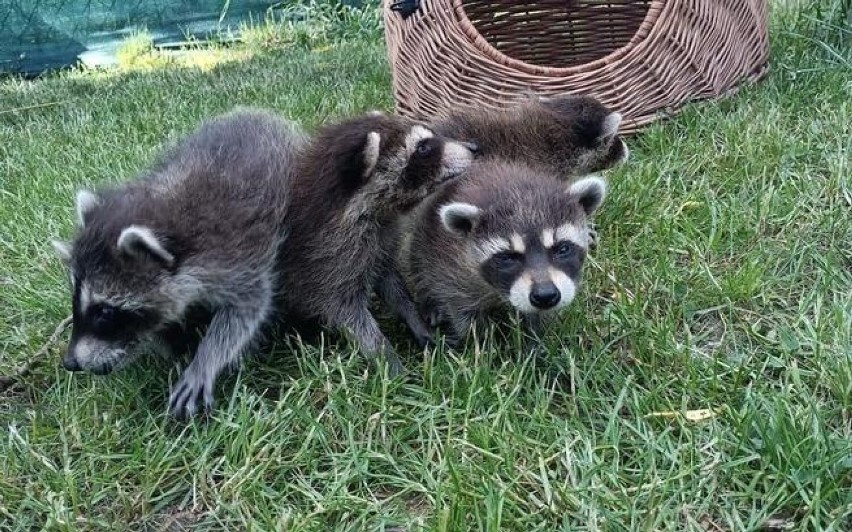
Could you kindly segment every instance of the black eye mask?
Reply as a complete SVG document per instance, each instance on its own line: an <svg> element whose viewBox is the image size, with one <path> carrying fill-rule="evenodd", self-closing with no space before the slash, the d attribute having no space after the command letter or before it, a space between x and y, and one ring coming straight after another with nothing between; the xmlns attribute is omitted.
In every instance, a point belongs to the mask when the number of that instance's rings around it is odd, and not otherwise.
<svg viewBox="0 0 852 532"><path fill-rule="evenodd" d="M480 266L482 276L489 284L502 291L508 291L524 269L525 265L525 256L520 253L508 251L498 253L492 256Z"/></svg>
<svg viewBox="0 0 852 532"><path fill-rule="evenodd" d="M160 322L158 312L144 308L129 310L104 303L93 304L83 312L80 311L80 280L75 278L74 303L74 327L76 335L85 334L90 334L100 339L111 341L129 340L155 327Z"/></svg>
<svg viewBox="0 0 852 532"><path fill-rule="evenodd" d="M585 250L580 246L570 241L564 240L558 242L549 250L551 254L551 259L554 265L566 273L572 279L576 280L579 276L586 254Z"/></svg>
<svg viewBox="0 0 852 532"><path fill-rule="evenodd" d="M443 154L443 143L439 138L431 137L422 140L416 145L415 149L409 157L401 182L402 186L408 189L414 190L421 186L437 179L441 169Z"/></svg>

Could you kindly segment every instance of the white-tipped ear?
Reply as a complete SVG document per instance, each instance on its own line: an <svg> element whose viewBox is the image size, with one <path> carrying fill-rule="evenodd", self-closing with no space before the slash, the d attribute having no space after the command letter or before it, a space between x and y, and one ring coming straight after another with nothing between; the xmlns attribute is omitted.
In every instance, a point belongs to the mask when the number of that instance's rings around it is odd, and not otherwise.
<svg viewBox="0 0 852 532"><path fill-rule="evenodd" d="M618 130L623 119L622 113L613 112L605 118L601 126L600 139L604 139L609 138L617 134Z"/></svg>
<svg viewBox="0 0 852 532"><path fill-rule="evenodd" d="M70 263L71 257L71 246L66 242L61 241L57 240L52 240L52 245L56 254L66 265Z"/></svg>
<svg viewBox="0 0 852 532"><path fill-rule="evenodd" d="M374 171L379 158L381 137L378 132L373 131L368 134L364 150L364 177L370 176Z"/></svg>
<svg viewBox="0 0 852 532"><path fill-rule="evenodd" d="M472 232L479 220L482 212L480 208L471 204L460 202L455 202L442 206L439 210L440 219L445 228L452 233L461 236L467 236Z"/></svg>
<svg viewBox="0 0 852 532"><path fill-rule="evenodd" d="M577 197L579 203L583 208L587 215L593 214L600 206L606 195L606 190L607 186L605 181L599 177L595 176L590 176L578 180L570 185L567 190L568 194Z"/></svg>
<svg viewBox="0 0 852 532"><path fill-rule="evenodd" d="M98 205L99 201L98 197L90 191L82 189L77 192L76 199L76 207L78 224L80 227L84 227L86 223L86 218L93 208Z"/></svg>
<svg viewBox="0 0 852 532"><path fill-rule="evenodd" d="M173 255L166 250L151 230L147 227L135 225L130 225L122 231L118 239L117 244L118 249L123 252L135 257L141 257L147 255L162 262L167 266L172 266L175 260Z"/></svg>
<svg viewBox="0 0 852 532"><path fill-rule="evenodd" d="M621 158L619 159L619 163L624 163L628 161L630 156L630 152L629 148L622 138L621 140L623 151Z"/></svg>

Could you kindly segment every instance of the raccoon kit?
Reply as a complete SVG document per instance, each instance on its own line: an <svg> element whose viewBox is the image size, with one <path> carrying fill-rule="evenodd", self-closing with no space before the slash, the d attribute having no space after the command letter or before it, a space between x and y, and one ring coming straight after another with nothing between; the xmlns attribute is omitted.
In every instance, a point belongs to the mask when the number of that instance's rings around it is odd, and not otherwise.
<svg viewBox="0 0 852 532"><path fill-rule="evenodd" d="M532 100L505 110L462 110L435 125L435 129L449 136L478 143L482 155L462 178L440 191L407 220L409 237L401 248L400 261L422 312L434 324L440 322L449 326L451 343L461 340L473 323L480 322L497 309L513 308L525 316L528 324L535 327L542 318L567 305L576 293L585 254L597 239L589 221L605 196L605 182L598 178L584 178L569 186L569 180L614 166L628 159L628 148L617 133L622 118L594 98L570 96L546 100Z"/></svg>
<svg viewBox="0 0 852 532"><path fill-rule="evenodd" d="M622 120L621 114L610 110L595 98L586 96L564 96L550 99L530 99L520 104L500 110L469 108L459 110L434 125L435 130L450 137L478 143L483 158L497 158L508 161L522 161L527 164L553 173L564 179L591 174L614 166L628 159L629 150L617 133Z"/></svg>
<svg viewBox="0 0 852 532"><path fill-rule="evenodd" d="M259 111L243 110L212 119L166 153L161 162L132 183L95 193L81 190L77 196L78 233L71 244L55 242L55 248L70 269L73 293L73 332L63 363L68 370L106 374L129 363L137 355L150 352L176 335L189 317L201 311L211 319L192 360L172 389L169 408L178 416L192 416L200 405L212 407L215 380L223 369L238 362L273 316L274 299L280 285L275 266L280 251L294 158L306 138L288 123Z"/></svg>
<svg viewBox="0 0 852 532"><path fill-rule="evenodd" d="M448 139L415 122L378 113L370 114L325 127L316 134L300 158L291 192L291 207L288 213L289 236L285 252L281 256L281 275L283 306L286 315L318 320L325 325L348 333L367 356L384 353L392 376L405 370L367 306L374 289L393 312L402 318L419 339L430 337L395 266L397 239L395 232L399 217L416 206L439 186L466 171L474 158L473 146Z"/></svg>
<svg viewBox="0 0 852 532"><path fill-rule="evenodd" d="M433 325L441 324L448 327L448 339L451 344L460 342L473 324L482 323L496 312L514 309L524 317L527 325L537 330L542 320L571 302L577 292L583 263L590 243L588 226L590 218L603 201L606 188L604 181L596 177L582 178L569 185L548 173L524 164L493 160L477 164L461 179L443 189L426 207L424 216L415 228L409 251L407 266L415 297Z"/></svg>

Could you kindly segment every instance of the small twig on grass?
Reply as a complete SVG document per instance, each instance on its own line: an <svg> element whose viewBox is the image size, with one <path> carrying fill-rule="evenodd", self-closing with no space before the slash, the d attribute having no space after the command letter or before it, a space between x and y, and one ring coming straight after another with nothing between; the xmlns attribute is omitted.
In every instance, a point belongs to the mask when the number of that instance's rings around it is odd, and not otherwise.
<svg viewBox="0 0 852 532"><path fill-rule="evenodd" d="M0 375L0 392L4 391L29 374L32 370L48 352L53 345L57 342L59 338L72 321L72 316L68 316L59 323L54 331L48 339L34 354L29 360L9 375Z"/></svg>
<svg viewBox="0 0 852 532"><path fill-rule="evenodd" d="M49 102L27 106L20 107L2 110L0 110L0 115L14 113L14 112L25 111L40 108L53 106L58 105L64 103L63 101L52 101L54 102Z"/></svg>

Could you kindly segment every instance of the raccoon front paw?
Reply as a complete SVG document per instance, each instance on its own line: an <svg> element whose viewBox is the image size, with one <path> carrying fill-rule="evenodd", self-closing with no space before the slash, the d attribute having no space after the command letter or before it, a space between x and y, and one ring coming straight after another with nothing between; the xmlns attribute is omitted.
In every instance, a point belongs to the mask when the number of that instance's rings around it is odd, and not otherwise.
<svg viewBox="0 0 852 532"><path fill-rule="evenodd" d="M214 395L215 377L207 372L199 370L191 364L184 371L178 383L173 387L170 398L169 410L172 415L180 419L190 419L198 413L198 403L201 402L204 413L212 410L214 402Z"/></svg>
<svg viewBox="0 0 852 532"><path fill-rule="evenodd" d="M438 305L435 304L431 299L427 299L424 303L419 306L418 310L424 321L433 331L441 322L443 318Z"/></svg>
<svg viewBox="0 0 852 532"><path fill-rule="evenodd" d="M463 335L456 334L448 333L443 335L443 339L444 345L448 348L452 350L459 350L464 348L466 339Z"/></svg>
<svg viewBox="0 0 852 532"><path fill-rule="evenodd" d="M385 362L387 365L388 378L393 379L405 376L407 374L407 370L404 365L396 354L392 352L386 352L384 355Z"/></svg>
<svg viewBox="0 0 852 532"><path fill-rule="evenodd" d="M424 333L420 334L414 334L414 338L415 342L420 349L423 349L435 347L437 343L434 337L431 333Z"/></svg>

